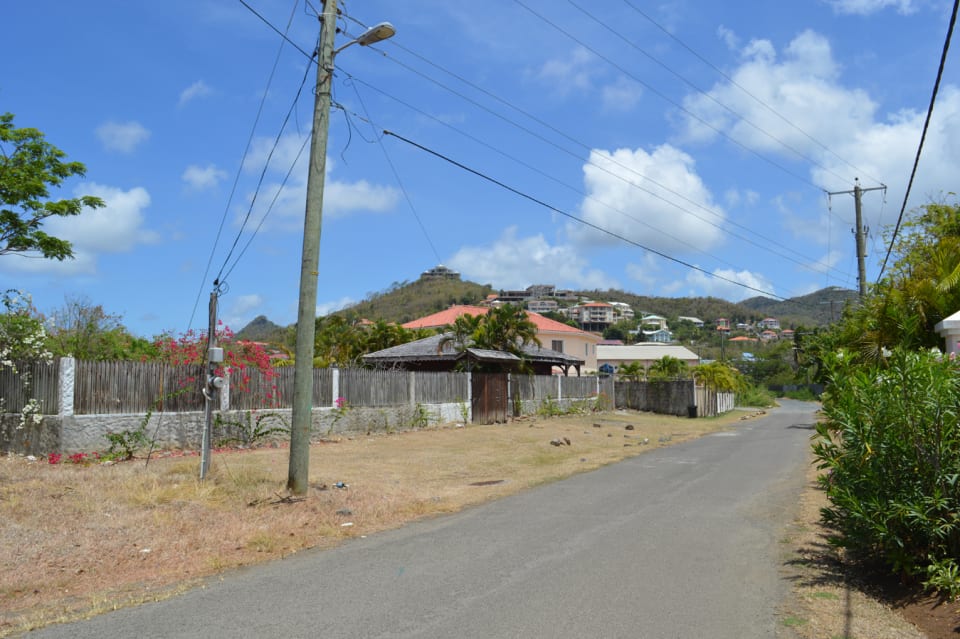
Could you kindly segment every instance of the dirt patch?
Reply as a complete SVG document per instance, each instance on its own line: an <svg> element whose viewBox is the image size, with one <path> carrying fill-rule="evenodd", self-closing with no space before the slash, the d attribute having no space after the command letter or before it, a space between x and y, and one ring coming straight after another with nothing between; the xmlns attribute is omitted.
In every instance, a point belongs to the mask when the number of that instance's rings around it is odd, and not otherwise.
<svg viewBox="0 0 960 639"><path fill-rule="evenodd" d="M842 553L827 543L827 532L819 523L820 509L828 504L825 494L816 484L817 471L811 462L807 486L800 499L796 518L785 532L783 542L785 576L794 583L793 596L784 606L781 617L785 637L808 639L834 638L855 639L957 639L960 635L960 603L950 603L924 592L920 586L908 587L865 567L845 561Z"/></svg>

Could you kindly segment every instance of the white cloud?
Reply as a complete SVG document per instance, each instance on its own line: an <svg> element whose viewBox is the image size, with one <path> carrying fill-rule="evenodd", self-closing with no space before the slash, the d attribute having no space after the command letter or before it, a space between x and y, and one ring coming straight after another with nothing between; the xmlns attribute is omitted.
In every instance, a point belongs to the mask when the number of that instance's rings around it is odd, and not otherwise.
<svg viewBox="0 0 960 639"><path fill-rule="evenodd" d="M218 186L219 182L227 177L227 173L211 163L205 167L201 167L197 165L189 165L181 176L191 189L198 190L202 190L214 188Z"/></svg>
<svg viewBox="0 0 960 639"><path fill-rule="evenodd" d="M715 269L712 274L717 277L712 277L700 271L690 271L686 278L687 284L692 287L690 294L712 296L736 302L756 296L768 296L777 294L771 282L761 275L747 270L737 271L730 269Z"/></svg>
<svg viewBox="0 0 960 639"><path fill-rule="evenodd" d="M797 159L797 152L809 157L824 153L821 141L833 141L849 137L850 133L868 127L873 121L876 105L863 90L843 87L839 83L839 68L833 59L829 42L823 36L808 30L792 40L779 60L771 42L764 40L754 40L743 49L744 63L730 75L739 87L731 83L718 83L707 93L690 95L684 101L684 107L700 119L684 116L684 138L691 141L707 142L716 139L718 129L750 149Z"/></svg>
<svg viewBox="0 0 960 639"><path fill-rule="evenodd" d="M212 89L200 79L182 91L179 97L178 106L182 107L192 100L209 96L213 93Z"/></svg>
<svg viewBox="0 0 960 639"><path fill-rule="evenodd" d="M724 42L728 49L733 50L737 50L740 45L740 40L734 31L720 24L717 29L717 36Z"/></svg>
<svg viewBox="0 0 960 639"><path fill-rule="evenodd" d="M270 160L269 175L285 175L293 165L291 175L284 186L280 180L265 181L258 196L253 218L259 220L272 202L276 199L265 227L270 227L296 231L302 229L306 198L307 178L309 166L307 139L292 134L282 136ZM328 158L326 165L327 173L324 190L324 218L334 219L359 212L385 213L393 210L401 194L395 188L371 183L363 179L353 182L336 179L330 175L335 169L335 163ZM244 170L259 173L270 154L275 140L266 138L257 138L244 163Z"/></svg>
<svg viewBox="0 0 960 639"><path fill-rule="evenodd" d="M349 297L343 297L338 300L324 302L317 305L316 308L316 313L317 317L324 316L345 308L356 303L356 300Z"/></svg>
<svg viewBox="0 0 960 639"><path fill-rule="evenodd" d="M723 222L725 215L713 202L711 194L695 171L693 158L670 145L661 145L650 154L643 150L618 149L612 152L597 150L591 152L590 163L583 165L585 188L588 196L582 203L582 216L588 222L646 247L671 254L701 252L717 244L723 235L717 226ZM571 238L579 245L621 243L618 239L589 228L572 224L567 228Z"/></svg>
<svg viewBox="0 0 960 639"><path fill-rule="evenodd" d="M221 314L222 320L226 326L230 328L235 332L240 330L246 326L253 318L260 314L259 312L263 305L264 300L259 294L248 294L246 295L230 296L228 305L226 311Z"/></svg>
<svg viewBox="0 0 960 639"><path fill-rule="evenodd" d="M524 288L534 282L551 282L563 287L607 289L620 287L617 282L598 270L590 269L581 252L572 246L566 245L551 246L541 234L528 237L517 237L517 227L511 225L492 245L463 247L448 261L448 265L464 274L466 279L481 282L494 282L502 288Z"/></svg>
<svg viewBox="0 0 960 639"><path fill-rule="evenodd" d="M144 228L145 216L144 211L150 204L150 195L143 187L135 187L127 191L118 188L91 183L76 186L75 193L101 197L107 206L97 209L85 209L77 216L48 218L44 224L44 231L51 235L72 242L74 259L61 262L41 259L11 261L19 271L40 273L75 274L92 274L97 272L98 255L129 252L138 245L155 243L158 239L158 234Z"/></svg>
<svg viewBox="0 0 960 639"><path fill-rule="evenodd" d="M620 77L611 84L602 87L601 92L601 100L603 107L606 111L628 111L635 107L642 97L642 86L631 80Z"/></svg>
<svg viewBox="0 0 960 639"><path fill-rule="evenodd" d="M582 92L592 90L592 77L595 72L596 58L585 48L578 46L568 55L547 61L540 69L538 75L539 79L552 87L554 93L560 95L566 95L574 91Z"/></svg>
<svg viewBox="0 0 960 639"><path fill-rule="evenodd" d="M150 131L138 122L132 121L123 123L110 121L103 124L96 129L96 133L105 149L122 153L132 153L138 145L150 138Z"/></svg>
<svg viewBox="0 0 960 639"><path fill-rule="evenodd" d="M900 14L909 14L916 11L916 3L912 0L825 0L833 9L835 13L842 14L868 15L882 10L888 7L894 7Z"/></svg>
<svg viewBox="0 0 960 639"><path fill-rule="evenodd" d="M660 269L657 260L653 254L645 252L640 263L628 263L625 268L627 275L640 287L631 287L631 290L650 291L656 290L660 282L658 278Z"/></svg>

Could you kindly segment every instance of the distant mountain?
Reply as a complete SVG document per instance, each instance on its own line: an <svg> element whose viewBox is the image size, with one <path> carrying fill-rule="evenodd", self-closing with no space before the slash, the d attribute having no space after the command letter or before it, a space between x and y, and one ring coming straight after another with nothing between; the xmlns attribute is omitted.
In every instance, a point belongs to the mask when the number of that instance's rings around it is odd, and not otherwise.
<svg viewBox="0 0 960 639"><path fill-rule="evenodd" d="M828 287L804 296L779 301L764 297L755 297L743 301L739 304L766 317L773 317L779 319L782 326L824 326L839 320L846 305L858 301L858 291L837 287Z"/></svg>
<svg viewBox="0 0 960 639"><path fill-rule="evenodd" d="M266 316L262 315L257 317L235 334L236 339L251 341L278 343L285 341L283 340L286 329L272 322Z"/></svg>

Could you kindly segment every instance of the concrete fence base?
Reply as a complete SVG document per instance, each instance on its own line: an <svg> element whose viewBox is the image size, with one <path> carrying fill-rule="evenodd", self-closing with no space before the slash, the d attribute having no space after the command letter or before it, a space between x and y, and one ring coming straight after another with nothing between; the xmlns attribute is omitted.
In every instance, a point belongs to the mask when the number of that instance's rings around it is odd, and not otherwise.
<svg viewBox="0 0 960 639"><path fill-rule="evenodd" d="M54 452L61 453L104 451L110 446L106 434L134 431L144 425L146 437L159 449L199 449L204 422L204 412L172 413L97 415L45 416L40 424L28 424L20 429L20 415L0 415L0 450L21 454L44 455ZM444 403L395 406L378 408L361 407L344 409L315 408L312 413L312 437L316 439L336 434L386 432L416 429L441 423L470 421L468 407L461 403ZM266 409L254 411L219 411L214 422L213 443L244 443L259 429L261 433L274 428L290 429L291 409ZM269 435L262 439L282 441L289 439L289 434L283 432Z"/></svg>

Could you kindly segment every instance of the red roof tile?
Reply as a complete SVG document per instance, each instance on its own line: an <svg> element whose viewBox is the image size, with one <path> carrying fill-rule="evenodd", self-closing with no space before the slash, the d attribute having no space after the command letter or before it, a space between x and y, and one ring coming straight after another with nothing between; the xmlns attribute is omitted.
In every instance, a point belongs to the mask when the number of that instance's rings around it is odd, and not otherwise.
<svg viewBox="0 0 960 639"><path fill-rule="evenodd" d="M408 329L427 328L440 328L452 324L460 315L470 315L477 316L486 314L491 310L487 307L460 305L455 305L445 310L406 323L401 326ZM537 313L525 311L528 318L537 328L541 332L585 333L579 329L545 317Z"/></svg>

